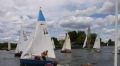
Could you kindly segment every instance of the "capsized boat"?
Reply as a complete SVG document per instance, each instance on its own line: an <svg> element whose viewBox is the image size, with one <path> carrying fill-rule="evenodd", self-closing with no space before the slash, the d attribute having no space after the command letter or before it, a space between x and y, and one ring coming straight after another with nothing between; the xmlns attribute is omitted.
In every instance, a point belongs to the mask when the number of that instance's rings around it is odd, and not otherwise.
<svg viewBox="0 0 120 66"><path fill-rule="evenodd" d="M71 43L70 38L67 32L65 39L65 41L62 48L61 53L71 53Z"/></svg>
<svg viewBox="0 0 120 66"><path fill-rule="evenodd" d="M53 66L57 66L55 59L56 59L56 58L53 45L52 44L51 38L50 38L46 29L47 29L47 28L46 24L42 24L43 21L45 21L44 17L41 10L40 9L38 22L36 22L36 28L34 34L32 39L31 37L31 40L28 45L26 49L25 48L25 52L24 50L21 56L20 62L21 66L45 66L49 65Z"/></svg>
<svg viewBox="0 0 120 66"><path fill-rule="evenodd" d="M93 47L96 52L100 52L101 50L100 38L97 36Z"/></svg>

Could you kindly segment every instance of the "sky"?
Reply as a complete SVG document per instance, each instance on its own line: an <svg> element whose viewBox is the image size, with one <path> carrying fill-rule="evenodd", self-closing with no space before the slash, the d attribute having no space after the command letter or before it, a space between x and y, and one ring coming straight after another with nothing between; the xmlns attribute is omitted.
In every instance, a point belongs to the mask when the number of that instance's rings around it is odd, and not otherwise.
<svg viewBox="0 0 120 66"><path fill-rule="evenodd" d="M35 26L35 22L37 22L38 13L41 6L41 9L43 13L45 18L46 18L46 22L48 26L48 29L50 36L58 37L60 36L64 36L68 31L72 31L74 30L76 31L80 30L87 31L88 26L90 25L91 27L91 31L92 33L96 33L104 40L102 41L106 41L110 38L114 40L115 30L115 14L114 16L115 8L115 0L68 0L70 1L66 0L0 0L0 41L17 41L19 38L19 32L21 28L21 25L23 25L24 29L28 34L31 33ZM120 27L119 25L120 21L119 19L118 27ZM119 6L119 12L120 10L120 5ZM120 14L119 17L120 19ZM119 3L120 4L120 0Z"/></svg>

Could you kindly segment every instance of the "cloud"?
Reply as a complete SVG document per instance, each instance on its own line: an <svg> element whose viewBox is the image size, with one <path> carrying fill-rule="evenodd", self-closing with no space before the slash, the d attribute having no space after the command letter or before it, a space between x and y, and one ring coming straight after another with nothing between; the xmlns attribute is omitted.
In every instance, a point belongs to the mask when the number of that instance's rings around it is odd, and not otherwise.
<svg viewBox="0 0 120 66"><path fill-rule="evenodd" d="M114 7L114 3L113 3L109 1L108 1L106 2L105 2L101 8L99 10L100 14L101 12L104 13L113 13L115 9Z"/></svg>
<svg viewBox="0 0 120 66"><path fill-rule="evenodd" d="M29 33L34 29L35 23L37 20L38 13L40 8L39 8L41 5L43 13L47 21L46 21L48 25L50 33L52 36L56 35L56 36L58 35L54 33L57 32L59 33L57 34L62 34L66 32L66 31L63 30L74 30L85 29L89 24L91 25L94 32L98 30L98 29L102 29L101 30L108 27L111 27L110 30L112 29L115 21L114 20L114 14L113 16L114 10L114 0L106 0L108 1L102 0L68 0L70 1L64 0L28 0L10 0L8 1L4 0L0 0L0 31L1 35L0 35L2 38L6 38L8 37L4 35L5 32L9 32L11 35L11 39L16 40L14 39L18 38L18 33L20 29L20 25L22 24L26 27L23 29ZM99 17L98 16L102 14L104 15ZM92 16L93 14L94 16L94 17ZM58 32L57 30L58 28ZM5 36L2 36L3 35Z"/></svg>
<svg viewBox="0 0 120 66"><path fill-rule="evenodd" d="M60 21L60 26L64 28L73 29L83 29L88 27L89 25L93 20L91 17L84 17L78 16L80 17L76 16L78 17L74 16L71 16L65 19L64 17L64 19Z"/></svg>

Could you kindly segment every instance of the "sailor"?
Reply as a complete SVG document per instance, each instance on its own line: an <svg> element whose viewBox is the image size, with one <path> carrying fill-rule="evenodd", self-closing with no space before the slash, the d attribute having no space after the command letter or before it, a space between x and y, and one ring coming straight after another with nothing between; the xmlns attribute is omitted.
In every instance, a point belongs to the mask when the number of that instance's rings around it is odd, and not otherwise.
<svg viewBox="0 0 120 66"><path fill-rule="evenodd" d="M34 59L37 60L41 60L40 57L41 56L35 56Z"/></svg>
<svg viewBox="0 0 120 66"><path fill-rule="evenodd" d="M46 61L46 57L48 56L48 50L44 51L42 54L41 52L42 59Z"/></svg>

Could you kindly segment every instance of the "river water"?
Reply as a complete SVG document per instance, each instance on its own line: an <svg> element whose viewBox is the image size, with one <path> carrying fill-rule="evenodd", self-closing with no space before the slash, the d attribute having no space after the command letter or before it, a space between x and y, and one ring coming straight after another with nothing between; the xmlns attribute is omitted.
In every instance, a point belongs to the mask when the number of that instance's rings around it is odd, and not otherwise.
<svg viewBox="0 0 120 66"><path fill-rule="evenodd" d="M57 59L59 62L60 65L61 63L61 66L80 66L82 64L90 63L94 66L114 66L114 54L112 53L114 49L113 47L102 47L102 51L101 53L97 53L91 50L83 49L72 49L72 53L68 53L66 54L60 53L60 50L55 50L55 52ZM3 50L1 51L0 52L0 66L19 66L19 58L15 57L14 58L14 53L13 49L12 51L7 51ZM119 64L120 59L120 55L118 55L118 66L120 66L120 62Z"/></svg>

